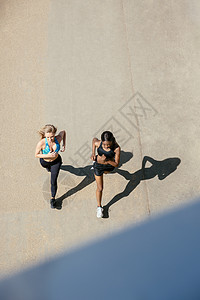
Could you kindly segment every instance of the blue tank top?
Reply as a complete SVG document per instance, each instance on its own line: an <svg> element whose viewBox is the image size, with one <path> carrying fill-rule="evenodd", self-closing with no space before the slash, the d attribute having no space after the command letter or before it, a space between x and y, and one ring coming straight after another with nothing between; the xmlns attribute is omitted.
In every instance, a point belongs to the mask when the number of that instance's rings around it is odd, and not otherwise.
<svg viewBox="0 0 200 300"><path fill-rule="evenodd" d="M115 153L114 151L115 145L110 149L112 150L106 151L102 148L102 141L98 149L97 150L98 155L102 156L104 154L108 159L111 158L115 157Z"/></svg>
<svg viewBox="0 0 200 300"><path fill-rule="evenodd" d="M45 138L45 142L46 146L45 149L42 150L43 155L44 154L46 154L50 153L50 149L47 141L47 138ZM56 144L56 149L57 150L53 151L58 153L60 149L60 145L55 137L54 140Z"/></svg>

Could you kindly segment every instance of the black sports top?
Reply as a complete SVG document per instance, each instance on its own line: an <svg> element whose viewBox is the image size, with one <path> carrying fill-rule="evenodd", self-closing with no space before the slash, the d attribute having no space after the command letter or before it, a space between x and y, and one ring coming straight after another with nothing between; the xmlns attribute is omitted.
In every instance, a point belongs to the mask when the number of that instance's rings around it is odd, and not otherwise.
<svg viewBox="0 0 200 300"><path fill-rule="evenodd" d="M104 154L106 157L106 158L110 159L108 158L113 158L115 155L115 151L114 153L115 146L116 144L111 147L111 150L107 151L105 151L102 147L102 143L101 141L100 145L97 150L98 155L101 156Z"/></svg>

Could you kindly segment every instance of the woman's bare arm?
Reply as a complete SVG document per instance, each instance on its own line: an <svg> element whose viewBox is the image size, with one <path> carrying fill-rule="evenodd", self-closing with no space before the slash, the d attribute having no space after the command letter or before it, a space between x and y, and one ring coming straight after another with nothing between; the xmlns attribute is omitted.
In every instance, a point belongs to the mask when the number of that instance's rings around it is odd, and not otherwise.
<svg viewBox="0 0 200 300"><path fill-rule="evenodd" d="M60 132L59 133L57 137L56 137L59 143L61 143L62 140L63 142L61 152L64 152L65 151L66 143L66 131L64 130Z"/></svg>
<svg viewBox="0 0 200 300"><path fill-rule="evenodd" d="M100 142L101 141L96 138L93 138L92 143L92 154L90 158L92 158L90 159L94 161L95 159L95 151L98 146L99 146Z"/></svg>
<svg viewBox="0 0 200 300"><path fill-rule="evenodd" d="M57 154L54 152L47 154L42 154L41 152L42 148L42 144L43 144L42 140L40 141L39 141L36 147L35 153L35 157L38 158L51 158L56 156Z"/></svg>
<svg viewBox="0 0 200 300"><path fill-rule="evenodd" d="M115 152L115 161L110 160L106 160L106 164L107 163L115 167L118 167L120 160L120 155L121 151L120 147L117 147L114 152Z"/></svg>

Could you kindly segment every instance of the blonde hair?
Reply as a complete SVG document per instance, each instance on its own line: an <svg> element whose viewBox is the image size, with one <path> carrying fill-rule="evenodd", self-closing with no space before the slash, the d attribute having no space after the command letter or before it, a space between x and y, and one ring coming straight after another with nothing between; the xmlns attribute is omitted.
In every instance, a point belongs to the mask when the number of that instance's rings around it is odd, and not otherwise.
<svg viewBox="0 0 200 300"><path fill-rule="evenodd" d="M42 140L44 138L46 133L51 133L56 134L57 129L54 125L48 124L46 125L38 131L38 132L41 137Z"/></svg>

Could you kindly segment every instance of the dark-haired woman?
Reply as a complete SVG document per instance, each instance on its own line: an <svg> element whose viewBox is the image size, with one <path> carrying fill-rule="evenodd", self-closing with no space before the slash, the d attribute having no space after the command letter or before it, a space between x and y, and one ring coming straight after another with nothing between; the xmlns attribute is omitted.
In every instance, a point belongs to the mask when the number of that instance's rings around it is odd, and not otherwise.
<svg viewBox="0 0 200 300"><path fill-rule="evenodd" d="M118 167L120 159L120 147L117 143L113 135L110 131L104 131L101 135L101 140L97 139L98 138L93 138L92 145L92 153L91 158L94 162L94 170L95 178L97 185L96 195L97 201L97 218L99 218L103 217L103 209L101 203L102 199L103 183L103 175L104 173L108 173L112 171L117 167ZM97 150L97 156L96 153L96 148Z"/></svg>
<svg viewBox="0 0 200 300"><path fill-rule="evenodd" d="M47 124L38 132L41 138L36 147L35 153L35 157L40 158L40 164L50 172L51 172L51 193L52 197L50 201L51 207L51 208L55 208L55 198L57 190L57 180L60 169L62 162L61 156L58 154L59 150L60 150L61 152L65 151L66 135L66 134L65 130L61 131L57 136L56 133L57 129L54 125L48 124ZM61 141L63 141L63 145L61 150L60 149L60 146Z"/></svg>

